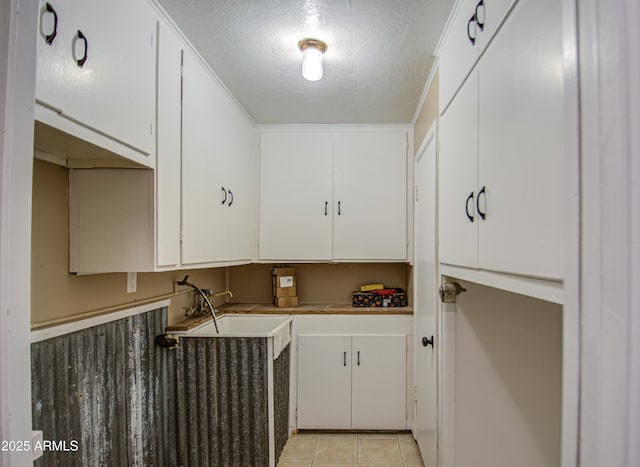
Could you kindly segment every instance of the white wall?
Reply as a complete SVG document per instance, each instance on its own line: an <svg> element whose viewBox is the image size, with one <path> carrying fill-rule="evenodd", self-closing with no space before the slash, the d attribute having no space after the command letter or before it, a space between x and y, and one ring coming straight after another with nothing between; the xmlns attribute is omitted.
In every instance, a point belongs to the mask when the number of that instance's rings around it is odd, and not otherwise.
<svg viewBox="0 0 640 467"><path fill-rule="evenodd" d="M448 360L445 365L455 365L455 467L491 466L496 467L555 467L560 465L561 453L562 352L562 306L552 303L471 283L463 282L467 291L458 297L455 324L455 361ZM451 388L444 387L444 397L451 393Z"/></svg>
<svg viewBox="0 0 640 467"><path fill-rule="evenodd" d="M0 3L0 102L4 103L0 121L0 234L0 413L2 420L0 427L0 439L8 441L23 441L31 439L31 395L29 326L30 320L30 243L31 221L31 190L33 139L33 108L35 84L35 67L36 35L38 2L30 0L13 0ZM0 459L3 466L21 466L30 464L31 452L2 451Z"/></svg>
<svg viewBox="0 0 640 467"><path fill-rule="evenodd" d="M578 0L580 59L582 194L581 322L580 465L586 467L637 467L640 463L640 344L640 146L640 92L637 85L640 72L640 6L636 0Z"/></svg>

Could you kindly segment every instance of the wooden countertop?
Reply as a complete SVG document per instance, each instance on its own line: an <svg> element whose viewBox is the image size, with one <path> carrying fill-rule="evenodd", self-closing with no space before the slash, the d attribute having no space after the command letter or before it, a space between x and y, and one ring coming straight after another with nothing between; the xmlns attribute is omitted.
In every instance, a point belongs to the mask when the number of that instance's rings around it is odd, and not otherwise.
<svg viewBox="0 0 640 467"><path fill-rule="evenodd" d="M271 304L226 304L216 308L221 317L224 314L284 314L288 315L307 314L348 315L413 315L413 308L409 306L405 307L353 307L347 304L325 304L303 305L296 307L279 308ZM193 318L188 318L178 323L166 327L166 331L187 331L194 328L211 319L209 315L203 315Z"/></svg>

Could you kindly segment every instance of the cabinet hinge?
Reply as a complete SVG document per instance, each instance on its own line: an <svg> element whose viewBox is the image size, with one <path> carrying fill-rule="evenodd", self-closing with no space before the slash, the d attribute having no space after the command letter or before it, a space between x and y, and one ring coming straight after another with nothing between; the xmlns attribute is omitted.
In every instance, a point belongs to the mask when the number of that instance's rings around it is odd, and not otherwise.
<svg viewBox="0 0 640 467"><path fill-rule="evenodd" d="M416 386L413 386L413 398L414 402L417 402L417 390Z"/></svg>

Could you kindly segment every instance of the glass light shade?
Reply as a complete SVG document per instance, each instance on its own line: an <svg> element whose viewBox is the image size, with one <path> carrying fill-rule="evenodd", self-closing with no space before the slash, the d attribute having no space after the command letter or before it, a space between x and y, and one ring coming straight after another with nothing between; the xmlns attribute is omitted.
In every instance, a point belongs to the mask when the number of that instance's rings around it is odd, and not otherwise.
<svg viewBox="0 0 640 467"><path fill-rule="evenodd" d="M323 76L323 53L316 48L310 47L304 50L302 61L302 76L309 81L315 81L320 80Z"/></svg>

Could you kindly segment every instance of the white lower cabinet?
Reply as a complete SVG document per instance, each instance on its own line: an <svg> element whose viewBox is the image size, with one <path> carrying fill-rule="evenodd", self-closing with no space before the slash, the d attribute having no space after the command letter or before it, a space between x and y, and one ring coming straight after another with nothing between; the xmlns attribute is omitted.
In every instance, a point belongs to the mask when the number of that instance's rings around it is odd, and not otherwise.
<svg viewBox="0 0 640 467"><path fill-rule="evenodd" d="M406 429L406 335L311 334L299 334L297 356L297 429Z"/></svg>

